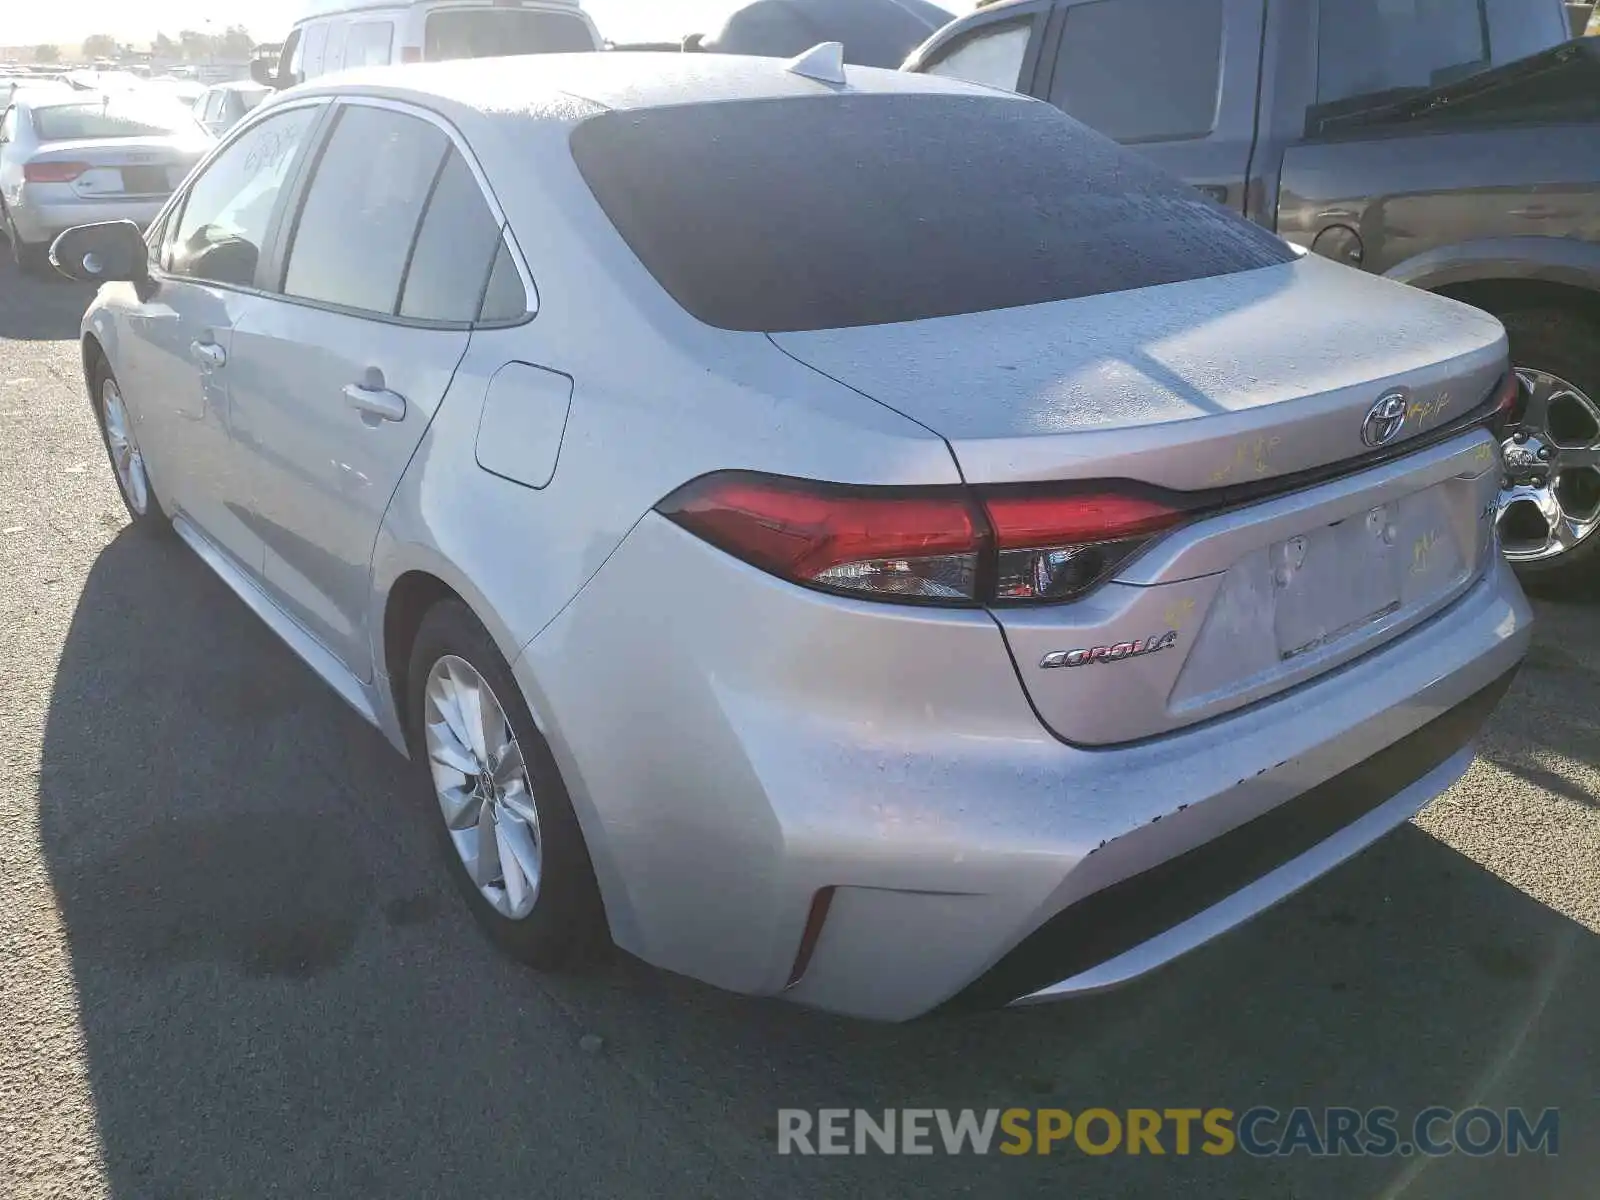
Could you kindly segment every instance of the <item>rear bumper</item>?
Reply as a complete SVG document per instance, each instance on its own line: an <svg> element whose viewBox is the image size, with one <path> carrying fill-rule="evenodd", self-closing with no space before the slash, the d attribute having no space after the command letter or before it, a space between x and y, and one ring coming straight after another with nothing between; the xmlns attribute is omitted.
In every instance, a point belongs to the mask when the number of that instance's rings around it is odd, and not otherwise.
<svg viewBox="0 0 1600 1200"><path fill-rule="evenodd" d="M1026 702L999 631L986 613L881 606L802 591L743 565L651 514L515 664L519 680L552 744L582 822L617 942L648 961L728 988L871 1018L906 1020L947 1004L994 1004L1073 993L1133 978L1208 940L1318 876L1414 813L1465 770L1471 736L1528 647L1532 615L1511 573L1498 559L1455 603L1380 649L1278 697L1156 739L1098 750L1067 746L1048 734ZM790 985L815 895L830 888L833 902L800 979Z"/></svg>
<svg viewBox="0 0 1600 1200"><path fill-rule="evenodd" d="M132 220L142 228L146 227L156 218L168 197L147 197L123 200L99 199L92 201L65 201L46 203L30 203L26 188L19 203L10 207L10 214L17 231L25 241L36 244L47 244L66 229L80 225L119 220Z"/></svg>
<svg viewBox="0 0 1600 1200"><path fill-rule="evenodd" d="M946 1006L954 1009L1033 1003L1101 990L1142 975L1271 906L1371 843L1410 816L1459 777L1470 761L1468 746L1513 682L1515 667L1467 699L1366 760L1226 834L1076 902L1048 920Z"/></svg>

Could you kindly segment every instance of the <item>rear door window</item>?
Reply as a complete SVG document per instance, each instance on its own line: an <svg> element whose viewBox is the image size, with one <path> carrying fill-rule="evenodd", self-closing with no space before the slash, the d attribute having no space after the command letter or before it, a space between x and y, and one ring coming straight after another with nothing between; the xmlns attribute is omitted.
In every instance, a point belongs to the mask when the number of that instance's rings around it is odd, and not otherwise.
<svg viewBox="0 0 1600 1200"><path fill-rule="evenodd" d="M286 294L344 308L393 315L422 212L450 144L442 130L420 118L382 108L351 104L343 109L308 187L292 239L283 289Z"/></svg>
<svg viewBox="0 0 1600 1200"><path fill-rule="evenodd" d="M1013 91L1019 89L1021 72L1035 25L1030 17L1019 20L988 25L957 41L930 64L922 68L922 73L952 78Z"/></svg>
<svg viewBox="0 0 1600 1200"><path fill-rule="evenodd" d="M1067 8L1049 99L1070 115L1110 137L1125 143L1204 137L1215 128L1221 73L1224 0L1098 0Z"/></svg>
<svg viewBox="0 0 1600 1200"><path fill-rule="evenodd" d="M1320 104L1395 91L1426 90L1456 81L1488 66L1491 61L1490 28L1484 0L1319 0L1317 97Z"/></svg>
<svg viewBox="0 0 1600 1200"><path fill-rule="evenodd" d="M391 61L393 26L390 22L361 22L352 26L347 41L345 53L345 64L347 68L386 65Z"/></svg>
<svg viewBox="0 0 1600 1200"><path fill-rule="evenodd" d="M486 323L516 322L526 315L528 304L527 295L508 246L502 236L498 247L479 313L479 320Z"/></svg>
<svg viewBox="0 0 1600 1200"><path fill-rule="evenodd" d="M414 319L466 323L475 321L500 239L501 231L472 172L459 153L452 151L438 176L406 272L399 315Z"/></svg>
<svg viewBox="0 0 1600 1200"><path fill-rule="evenodd" d="M326 23L317 23L306 28L300 50L300 60L299 79L309 80L323 74L325 50L328 34L328 27Z"/></svg>
<svg viewBox="0 0 1600 1200"><path fill-rule="evenodd" d="M679 106L601 114L577 126L570 139L575 160L602 209L647 269L684 308L707 324L729 329L780 332L899 322L1054 301L1231 273L1292 261L1294 255L1280 239L1211 203L1174 177L1044 105L996 95L845 94Z"/></svg>
<svg viewBox="0 0 1600 1200"><path fill-rule="evenodd" d="M589 25L579 17L567 14L500 8L448 9L429 13L425 29L424 57L429 61L547 53L584 52L598 49Z"/></svg>
<svg viewBox="0 0 1600 1200"><path fill-rule="evenodd" d="M340 20L332 23L329 29L323 53L322 74L333 73L345 68L346 41L349 31L347 22Z"/></svg>

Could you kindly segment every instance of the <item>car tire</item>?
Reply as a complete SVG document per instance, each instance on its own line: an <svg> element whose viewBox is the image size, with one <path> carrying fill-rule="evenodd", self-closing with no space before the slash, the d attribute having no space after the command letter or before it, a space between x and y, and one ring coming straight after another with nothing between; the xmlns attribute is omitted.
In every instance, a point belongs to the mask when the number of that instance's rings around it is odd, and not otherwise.
<svg viewBox="0 0 1600 1200"><path fill-rule="evenodd" d="M407 726L411 756L424 792L428 820L436 832L450 874L490 941L510 958L541 970L563 970L593 962L611 945L604 910L583 834L552 752L537 727L509 667L486 630L463 602L452 599L438 603L425 615L415 637L406 676ZM498 709L525 769L524 784L488 783L498 769L471 776L447 796L446 791L462 773L442 761L464 748L439 701L448 698L448 681L469 682L473 676L489 693L478 693L483 726L493 726ZM512 861L526 864L527 845L534 847L538 870L517 872L534 893L530 910L511 916L516 898L511 872L500 866L479 869L487 877L501 870L501 885L476 877L468 859L477 860L476 844L484 837L484 809L495 807L496 859L509 847ZM467 787L499 795L478 800L475 819L456 807ZM493 765L494 747L479 746L477 751ZM454 830L446 813L457 812Z"/></svg>
<svg viewBox="0 0 1600 1200"><path fill-rule="evenodd" d="M93 349L93 363L90 375L91 398L102 441L115 482L133 527L148 533L171 533L171 523L156 494L144 457L138 446L135 424L122 397L120 385L103 355Z"/></svg>
<svg viewBox="0 0 1600 1200"><path fill-rule="evenodd" d="M1567 308L1540 307L1497 312L1507 331L1512 362L1524 378L1553 377L1568 384L1576 392L1576 400L1566 400L1569 426L1577 423L1585 408L1594 414L1596 428L1590 444L1600 448L1600 320ZM1556 591L1577 584L1592 584L1600 579L1600 521L1593 530L1571 548L1546 558L1518 559L1515 540L1505 542L1509 557L1520 579L1532 589ZM1591 478L1563 480L1558 468L1551 482L1552 491L1566 498L1577 492L1581 503L1579 510L1590 519L1600 515L1600 467ZM1536 435L1543 433L1535 419L1526 426ZM1554 461L1559 469L1561 450L1554 450ZM1573 441L1575 431L1561 440ZM1582 488L1566 486L1581 482Z"/></svg>
<svg viewBox="0 0 1600 1200"><path fill-rule="evenodd" d="M24 242L7 217L6 230L14 264L21 273L35 277L46 277L52 272L48 245Z"/></svg>

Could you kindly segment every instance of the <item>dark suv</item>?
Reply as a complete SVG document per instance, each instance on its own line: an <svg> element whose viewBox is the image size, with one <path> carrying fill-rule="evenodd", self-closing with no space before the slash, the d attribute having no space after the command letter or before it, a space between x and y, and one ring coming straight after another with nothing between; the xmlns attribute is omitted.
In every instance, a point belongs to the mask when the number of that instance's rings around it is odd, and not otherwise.
<svg viewBox="0 0 1600 1200"><path fill-rule="evenodd" d="M1600 38L1569 40L1570 20L1562 0L1425 0L1401 6L1381 0L1008 0L945 27L912 56L906 69L960 77L1044 98L1291 241L1346 263L1478 305L1504 321L1526 397L1519 424L1506 442L1500 521L1503 548L1525 578L1565 579L1595 571L1600 558Z"/></svg>

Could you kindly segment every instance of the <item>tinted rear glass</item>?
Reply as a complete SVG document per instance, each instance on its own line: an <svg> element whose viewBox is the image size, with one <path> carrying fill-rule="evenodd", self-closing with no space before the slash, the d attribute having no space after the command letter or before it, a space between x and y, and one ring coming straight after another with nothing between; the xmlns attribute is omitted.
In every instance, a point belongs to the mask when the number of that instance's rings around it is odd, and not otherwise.
<svg viewBox="0 0 1600 1200"><path fill-rule="evenodd" d="M1293 253L1277 238L1212 204L1182 183L1045 105L1001 98L916 94L839 96L682 106L603 114L578 126L571 139L575 159L598 201L647 269L686 310L708 324L728 329L775 332L872 325L1020 306L1202 278L1289 262Z"/></svg>
<svg viewBox="0 0 1600 1200"><path fill-rule="evenodd" d="M436 12L429 16L426 24L424 55L429 61L546 53L585 52L597 49L590 27L582 20L569 15L505 9L480 9Z"/></svg>
<svg viewBox="0 0 1600 1200"><path fill-rule="evenodd" d="M196 131L197 127L191 113L174 103L170 106L156 104L120 106L116 101L109 104L97 100L89 103L43 107L34 109L34 124L40 142L81 139L159 136Z"/></svg>

